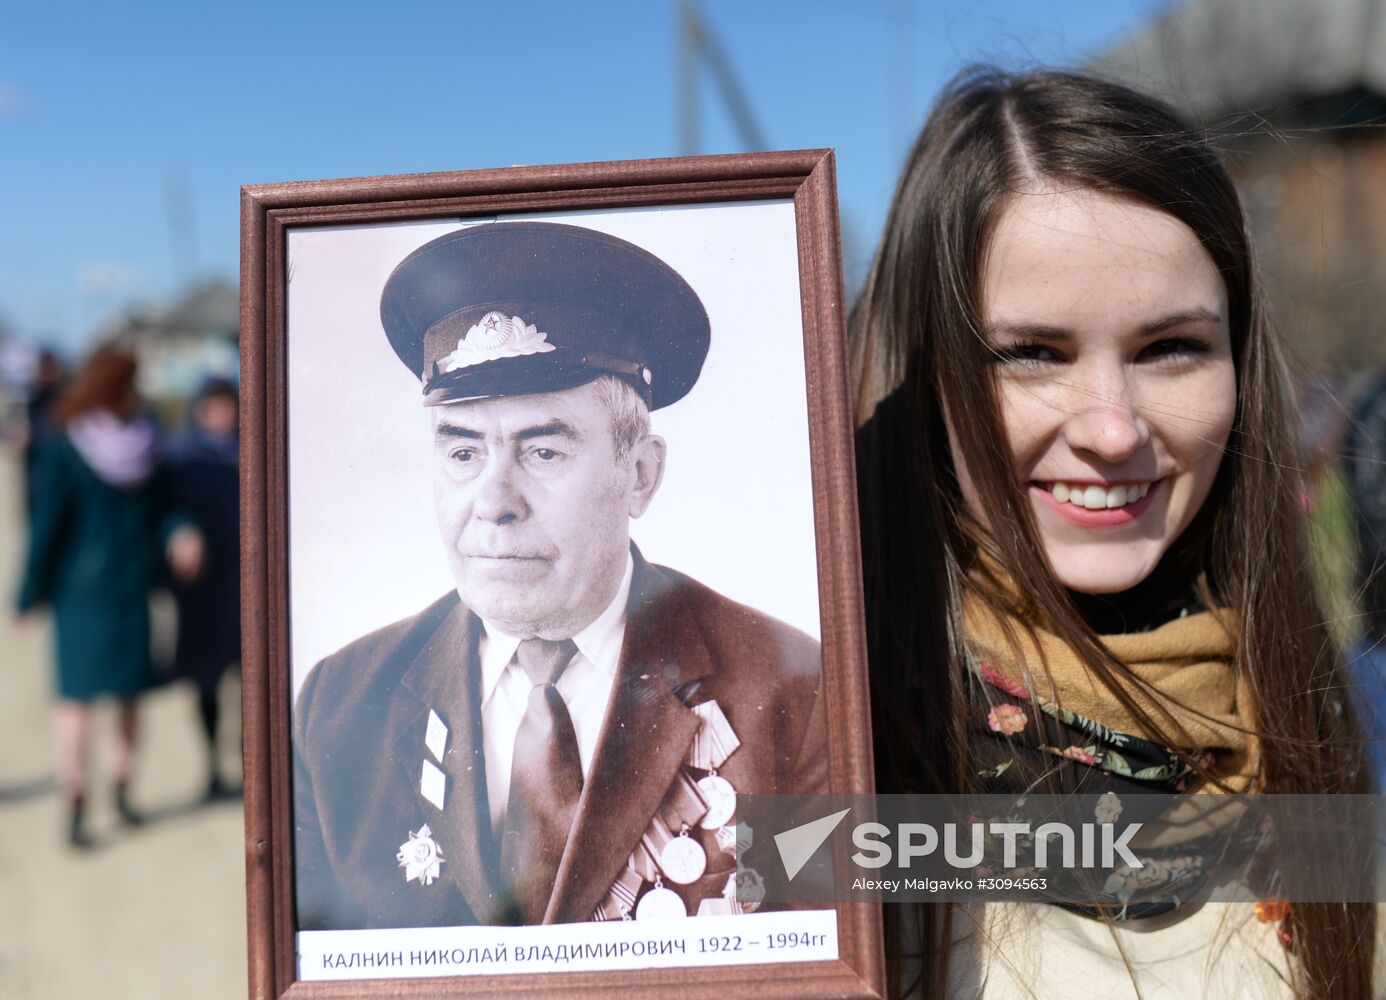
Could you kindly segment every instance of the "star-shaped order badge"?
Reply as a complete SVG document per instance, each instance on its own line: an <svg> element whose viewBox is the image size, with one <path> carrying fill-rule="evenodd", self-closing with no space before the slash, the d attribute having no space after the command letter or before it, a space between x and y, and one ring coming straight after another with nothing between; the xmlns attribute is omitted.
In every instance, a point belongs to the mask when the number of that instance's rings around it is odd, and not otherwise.
<svg viewBox="0 0 1386 1000"><path fill-rule="evenodd" d="M405 868L406 882L417 879L421 885L431 885L433 881L439 877L441 864L445 861L437 844L433 839L429 827L426 823L416 833L411 831L408 840L400 847L396 857L400 867Z"/></svg>

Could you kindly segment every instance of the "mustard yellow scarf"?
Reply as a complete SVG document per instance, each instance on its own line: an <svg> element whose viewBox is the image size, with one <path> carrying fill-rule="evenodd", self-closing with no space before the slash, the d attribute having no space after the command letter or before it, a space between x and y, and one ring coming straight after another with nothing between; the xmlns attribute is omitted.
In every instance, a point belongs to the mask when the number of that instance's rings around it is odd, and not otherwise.
<svg viewBox="0 0 1386 1000"><path fill-rule="evenodd" d="M1249 687L1233 669L1235 618L1226 610L1191 613L1148 632L1097 637L1137 680L1128 690L1138 705L1166 730L1163 734L1151 732L1097 680L1089 668L1060 637L1037 626L1000 616L978 596L969 592L963 603L964 634L975 655L1003 678L1037 697L1119 731L1187 751L1213 753L1213 771L1235 792L1253 791L1258 761Z"/></svg>

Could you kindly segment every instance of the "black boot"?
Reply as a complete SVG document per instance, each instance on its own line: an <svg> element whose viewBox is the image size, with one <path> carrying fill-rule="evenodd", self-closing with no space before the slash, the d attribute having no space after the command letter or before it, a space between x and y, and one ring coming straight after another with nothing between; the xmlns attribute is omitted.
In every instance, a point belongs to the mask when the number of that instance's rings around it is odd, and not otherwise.
<svg viewBox="0 0 1386 1000"><path fill-rule="evenodd" d="M84 820L85 804L83 796L79 795L69 800L69 808L68 843L70 847L81 850L93 847L93 840L84 828Z"/></svg>
<svg viewBox="0 0 1386 1000"><path fill-rule="evenodd" d="M137 826L143 824L143 817L130 806L128 795L128 784L125 780L116 783L115 792L115 803L117 812L124 823L131 826Z"/></svg>
<svg viewBox="0 0 1386 1000"><path fill-rule="evenodd" d="M231 793L218 771L213 771L210 776L204 800L209 803L219 802L230 797Z"/></svg>

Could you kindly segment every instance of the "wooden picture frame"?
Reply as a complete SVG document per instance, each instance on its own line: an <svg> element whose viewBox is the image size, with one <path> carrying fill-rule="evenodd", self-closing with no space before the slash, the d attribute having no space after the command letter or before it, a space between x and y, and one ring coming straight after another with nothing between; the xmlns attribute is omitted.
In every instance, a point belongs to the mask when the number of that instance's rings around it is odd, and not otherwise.
<svg viewBox="0 0 1386 1000"><path fill-rule="evenodd" d="M718 372L749 386L758 371L767 401L808 467L798 505L814 536L808 585L816 587L816 629L821 637L821 701L826 788L835 794L871 794L873 781L840 249L832 152L806 151L531 167L249 186L242 189L242 570L246 835L250 990L254 998L430 997L487 995L596 996L618 988L630 996L653 996L668 990L690 997L879 997L885 992L879 905L841 904L836 908L837 958L821 961L691 965L606 970L470 974L465 963L450 962L436 973L340 980L299 977L296 915L294 697L308 664L342 642L342 618L360 635L378 623L354 620L384 610L370 597L355 614L332 566L331 518L316 516L343 487L313 457L340 417L322 413L322 400L350 397L335 380L327 391L313 379L362 377L361 398L373 399L376 362L359 351L384 342L376 312L361 318L362 335L344 329L342 315L325 316L315 302L345 309L337 295L312 300L314 273L330 274L331 262L296 248L344 246L384 234L416 246L481 222L505 226L523 219L659 233L667 220L747 233L740 219L772 220L785 254L780 299L796 278L804 363L798 383L807 413L787 414L772 389L783 372L797 372L797 349L765 359L753 338L777 324L728 331L712 321ZM709 292L687 279L704 299L722 295L719 315L757 315L762 294L735 287ZM416 518L389 516L368 548L387 561L407 545L391 533ZM774 261L721 256L723 272L751 271L759 283ZM698 241L671 229L668 261ZM713 398L706 412L735 411L734 400ZM380 272L382 250L354 255ZM362 483L389 481L362 462ZM740 417L746 432L765 425L763 415ZM358 437L353 430L334 456L350 455ZM396 385L409 372L380 361ZM362 292L368 305L380 299L379 282ZM423 835L402 819L398 839Z"/></svg>

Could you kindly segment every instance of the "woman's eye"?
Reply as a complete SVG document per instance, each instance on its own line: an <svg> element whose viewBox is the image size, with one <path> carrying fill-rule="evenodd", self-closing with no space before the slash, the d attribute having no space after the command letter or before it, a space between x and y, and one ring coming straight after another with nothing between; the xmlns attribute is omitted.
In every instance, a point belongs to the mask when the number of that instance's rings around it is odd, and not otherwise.
<svg viewBox="0 0 1386 1000"><path fill-rule="evenodd" d="M1029 365L1043 364L1061 361L1062 357L1050 347L1036 343L1019 343L993 348L995 360L1003 363Z"/></svg>
<svg viewBox="0 0 1386 1000"><path fill-rule="evenodd" d="M1165 338L1146 345L1139 354L1138 358L1160 358L1193 354L1206 352L1207 348L1203 343L1185 338Z"/></svg>

